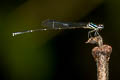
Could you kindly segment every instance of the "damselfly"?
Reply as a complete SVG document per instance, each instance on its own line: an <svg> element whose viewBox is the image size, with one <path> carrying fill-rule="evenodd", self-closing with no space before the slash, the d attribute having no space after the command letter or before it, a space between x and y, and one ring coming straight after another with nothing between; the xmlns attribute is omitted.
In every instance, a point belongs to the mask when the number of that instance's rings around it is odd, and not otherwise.
<svg viewBox="0 0 120 80"><path fill-rule="evenodd" d="M104 27L104 25L102 24L98 24L98 25L91 23L93 22L85 23L78 23L66 22L62 22L54 20L47 20L43 21L41 25L47 27L45 28L33 30L29 30L21 32L18 32L12 33L13 36L21 34L33 32L40 31L53 30L69 29L74 29L79 28L90 29L90 31L88 33L88 38L92 37L91 33L94 33L94 36L99 36L99 35L98 31L103 29Z"/></svg>

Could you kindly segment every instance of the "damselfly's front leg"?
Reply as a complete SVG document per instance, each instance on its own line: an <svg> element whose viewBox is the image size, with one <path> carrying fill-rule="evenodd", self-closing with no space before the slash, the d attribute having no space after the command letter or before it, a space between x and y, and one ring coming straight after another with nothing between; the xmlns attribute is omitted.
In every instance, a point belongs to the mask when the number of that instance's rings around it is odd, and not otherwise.
<svg viewBox="0 0 120 80"><path fill-rule="evenodd" d="M96 30L92 30L88 32L88 39L92 37L92 33L95 32L96 32Z"/></svg>
<svg viewBox="0 0 120 80"><path fill-rule="evenodd" d="M96 30L94 34L94 36L99 36L100 34L99 35L98 30Z"/></svg>
<svg viewBox="0 0 120 80"><path fill-rule="evenodd" d="M92 33L94 32L94 37L99 36L98 30L92 30L88 32L88 39L92 37Z"/></svg>

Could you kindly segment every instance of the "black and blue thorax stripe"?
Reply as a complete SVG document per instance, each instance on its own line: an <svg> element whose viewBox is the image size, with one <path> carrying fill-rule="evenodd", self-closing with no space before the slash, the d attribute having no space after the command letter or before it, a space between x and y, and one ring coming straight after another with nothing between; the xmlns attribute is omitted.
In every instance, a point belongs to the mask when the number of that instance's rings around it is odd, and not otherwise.
<svg viewBox="0 0 120 80"><path fill-rule="evenodd" d="M88 26L89 27L92 29L97 29L98 27L98 26L92 23L89 23Z"/></svg>

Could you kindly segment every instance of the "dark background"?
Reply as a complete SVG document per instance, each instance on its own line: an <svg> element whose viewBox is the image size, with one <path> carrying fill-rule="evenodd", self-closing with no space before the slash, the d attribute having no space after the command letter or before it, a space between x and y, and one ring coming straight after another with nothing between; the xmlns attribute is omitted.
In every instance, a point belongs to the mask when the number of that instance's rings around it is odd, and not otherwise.
<svg viewBox="0 0 120 80"><path fill-rule="evenodd" d="M96 46L96 45L85 44L88 38L87 34L89 30L80 29L68 30L62 30L54 31L56 30L47 31L43 31L26 34L20 35L13 37L12 34L14 32L27 30L32 29L36 29L41 28L40 24L43 20L50 19L54 19L59 21L82 22L86 22L101 23L105 25L105 29L103 29L100 33L104 40L104 43L112 46L113 50L110 61L110 80L114 80L119 79L120 66L119 61L119 42L120 38L119 25L119 15L120 11L119 10L120 6L119 5L119 1L113 2L109 0L110 1L96 0L9 0L1 1L0 6L0 43L0 80L96 80L97 78L96 69L96 65L91 53L92 48ZM35 26L35 25L39 25L40 26Z"/></svg>

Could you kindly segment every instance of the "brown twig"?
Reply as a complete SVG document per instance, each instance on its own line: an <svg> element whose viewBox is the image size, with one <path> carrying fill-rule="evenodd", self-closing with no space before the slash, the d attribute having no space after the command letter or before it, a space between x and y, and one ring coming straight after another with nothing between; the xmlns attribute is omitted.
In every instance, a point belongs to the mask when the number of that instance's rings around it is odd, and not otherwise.
<svg viewBox="0 0 120 80"><path fill-rule="evenodd" d="M112 51L112 47L108 45L104 45L103 42L103 40L101 36L96 36L98 37L92 37L85 43L96 44L99 46L93 48L92 51L92 55L94 58L96 62L97 66L97 76L98 80L108 80L109 76L108 77L109 73L109 66L108 68L109 64L110 55Z"/></svg>

